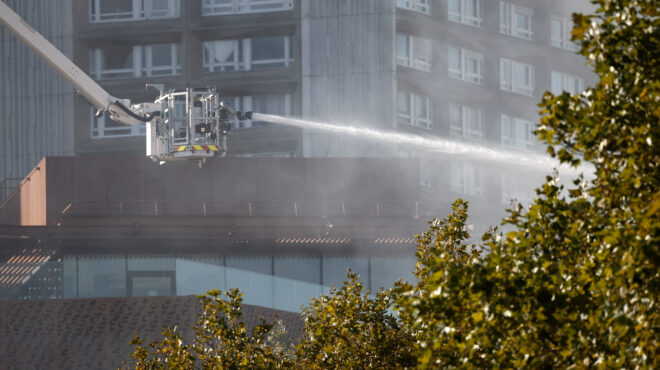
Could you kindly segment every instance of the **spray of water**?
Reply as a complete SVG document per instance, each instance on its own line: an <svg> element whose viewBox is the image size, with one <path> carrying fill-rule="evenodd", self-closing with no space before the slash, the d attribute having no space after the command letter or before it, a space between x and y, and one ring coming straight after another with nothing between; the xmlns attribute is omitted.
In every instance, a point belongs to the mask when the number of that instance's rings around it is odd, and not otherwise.
<svg viewBox="0 0 660 370"><path fill-rule="evenodd" d="M555 168L564 173L574 173L578 172L587 173L593 172L588 166L583 165L576 169L565 164L561 164L555 159L535 153L525 153L502 149L496 149L474 144L467 143L438 138L427 138L409 134L377 130L369 128L331 124L327 123L310 121L261 113L253 113L252 118L255 120L287 125L339 134L345 134L395 144L400 144L442 153L464 155L484 160L500 162L511 165L521 165L533 167L537 169L548 170Z"/></svg>

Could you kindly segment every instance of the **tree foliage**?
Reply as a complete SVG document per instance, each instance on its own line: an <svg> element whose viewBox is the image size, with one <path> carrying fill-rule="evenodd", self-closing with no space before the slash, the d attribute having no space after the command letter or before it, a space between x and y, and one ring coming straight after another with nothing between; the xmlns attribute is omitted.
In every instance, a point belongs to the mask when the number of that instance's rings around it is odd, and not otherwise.
<svg viewBox="0 0 660 370"><path fill-rule="evenodd" d="M204 313L197 327L198 340L191 346L184 345L175 331L165 331L165 340L151 344L151 353L138 338L134 356L139 367L249 367L437 367L537 367L659 368L660 309L658 299L660 288L660 79L660 11L656 0L592 0L598 9L596 15L574 15L575 27L572 34L600 81L579 95L546 93L540 105L542 118L536 135L547 143L549 154L574 167L585 161L593 165L594 176L578 177L571 185L561 186L555 173L537 191L537 197L529 207L514 206L503 223L513 230L504 234L493 228L475 245L466 230L467 203L457 199L448 218L432 221L429 230L418 237L417 284L398 282L394 289L369 296L353 273L342 287L313 300L303 313L306 325L303 339L295 349L283 347L270 337L271 326L265 323L248 336L240 320L240 295L232 290L225 304L216 292L203 299Z"/></svg>
<svg viewBox="0 0 660 370"><path fill-rule="evenodd" d="M517 206L504 221L515 228L504 236L491 231L483 237L483 248L488 252L480 259L473 254L452 252L466 250L467 234L462 233L465 221L465 203L458 201L448 221L432 223L430 233L423 236L420 245L421 283L416 287L400 285L398 303L405 321L418 333L417 353L422 366L529 367L659 367L658 342L660 323L658 295L660 285L659 268L660 152L660 83L658 79L660 55L658 5L655 1L599 0L597 16L574 15L573 39L581 44L581 53L588 58L600 80L595 86L576 96L546 94L540 104L542 117L537 135L548 143L548 152L563 162L576 166L583 160L593 164L596 176L589 182L580 177L567 187L559 185L556 177L550 177L537 192L537 198L527 210Z"/></svg>
<svg viewBox="0 0 660 370"><path fill-rule="evenodd" d="M136 368L145 369L192 369L196 368L213 369L238 368L288 368L292 366L290 350L282 345L278 339L284 334L284 327L279 323L267 323L263 321L253 329L251 333L247 332L246 325L242 320L242 294L236 289L232 289L225 293L226 298L222 299L222 291L212 290L203 296L199 296L201 303L201 313L194 329L195 335L194 343L190 345L185 344L175 328L163 330L163 340L151 342L146 348L144 344L145 340L137 337L130 343L136 346L132 356Z"/></svg>
<svg viewBox="0 0 660 370"><path fill-rule="evenodd" d="M416 360L412 353L414 338L403 329L391 311L392 301L389 292L381 290L372 298L358 279L358 274L347 272L348 279L340 289L332 287L329 294L313 299L308 307L303 310L305 325L303 340L297 347L297 363L304 368L372 368L376 369L410 367L416 365Z"/></svg>

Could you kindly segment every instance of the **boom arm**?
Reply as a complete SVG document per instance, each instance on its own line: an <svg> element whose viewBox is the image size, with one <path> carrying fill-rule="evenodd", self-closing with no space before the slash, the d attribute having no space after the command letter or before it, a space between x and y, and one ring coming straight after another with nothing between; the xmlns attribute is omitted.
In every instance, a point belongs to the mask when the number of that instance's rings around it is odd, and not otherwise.
<svg viewBox="0 0 660 370"><path fill-rule="evenodd" d="M100 111L109 111L112 119L121 123L130 125L150 121L158 112L141 116L130 109L130 101L118 99L112 96L47 40L30 26L4 2L0 1L0 22L4 25L17 37L21 40L34 52L70 83L89 101Z"/></svg>

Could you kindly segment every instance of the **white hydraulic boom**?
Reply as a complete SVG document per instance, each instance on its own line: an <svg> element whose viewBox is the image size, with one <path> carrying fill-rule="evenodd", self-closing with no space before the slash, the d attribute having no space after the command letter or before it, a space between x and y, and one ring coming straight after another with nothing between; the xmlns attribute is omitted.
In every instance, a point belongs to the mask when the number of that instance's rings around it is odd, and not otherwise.
<svg viewBox="0 0 660 370"><path fill-rule="evenodd" d="M226 137L230 125L228 121L230 115L236 115L239 120L251 119L251 111L244 115L225 106L221 101L215 88L187 89L164 91L160 88L160 97L154 102L131 105L130 100L113 97L46 39L29 25L5 3L0 0L0 22L70 83L89 101L98 109L99 113L108 112L111 119L122 124L131 125L145 122L147 127L147 156L154 160L163 162L175 159L205 159L213 156L216 151L222 156L226 153Z"/></svg>

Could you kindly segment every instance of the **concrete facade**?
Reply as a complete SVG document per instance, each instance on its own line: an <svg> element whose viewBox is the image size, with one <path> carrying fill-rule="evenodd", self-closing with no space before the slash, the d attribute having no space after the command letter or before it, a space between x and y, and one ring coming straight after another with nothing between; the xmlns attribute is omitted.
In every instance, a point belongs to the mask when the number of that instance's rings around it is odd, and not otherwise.
<svg viewBox="0 0 660 370"><path fill-rule="evenodd" d="M74 89L49 66L9 32L5 27L0 27L0 108L0 183L7 178L22 178L35 167L42 157L49 155L73 155L75 151L73 109L75 94ZM39 32L69 57L73 57L73 25L72 0L45 1L41 0L9 0L4 2L13 9ZM1 186L7 186L0 195L0 201L17 185L10 181Z"/></svg>

